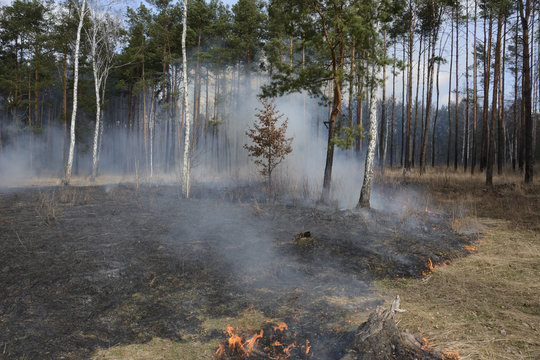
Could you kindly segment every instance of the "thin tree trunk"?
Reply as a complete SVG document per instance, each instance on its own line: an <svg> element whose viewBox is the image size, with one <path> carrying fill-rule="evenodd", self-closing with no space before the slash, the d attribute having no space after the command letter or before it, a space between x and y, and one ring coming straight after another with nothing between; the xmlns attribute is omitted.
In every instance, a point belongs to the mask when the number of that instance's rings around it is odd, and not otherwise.
<svg viewBox="0 0 540 360"><path fill-rule="evenodd" d="M477 148L477 140L476 136L477 130L477 102L477 93L478 89L477 84L477 10L478 2L479 1L475 0L474 30L474 42L473 49L474 53L473 64L473 101L472 142L472 147L471 170L471 175L473 175L475 171L476 164Z"/></svg>
<svg viewBox="0 0 540 360"><path fill-rule="evenodd" d="M381 172L384 174L384 169L386 158L387 136L386 111L386 65L384 62L383 67L382 97L381 122L381 129L380 148L379 148ZM386 57L387 48L386 37L386 29L383 32L383 56Z"/></svg>
<svg viewBox="0 0 540 360"><path fill-rule="evenodd" d="M465 89L466 97L465 99L466 101L464 135L463 144L463 166L464 172L468 172L467 171L469 156L469 102L470 104L469 97L469 53L468 49L469 43L469 1L467 0L466 3L466 24L465 28L466 34L466 59L465 57L466 65L465 71L466 81L466 91Z"/></svg>
<svg viewBox="0 0 540 360"><path fill-rule="evenodd" d="M396 64L397 59L396 54L396 45L394 42L393 48L394 46L393 58L396 59L393 63L392 76L392 112L391 116L390 139L390 167L393 168L394 150L394 131L395 113L395 109L396 101L395 97L396 77Z"/></svg>
<svg viewBox="0 0 540 360"><path fill-rule="evenodd" d="M458 167L458 157L459 149L458 145L459 123L459 58L458 54L459 50L459 15L459 3L456 12L456 55L455 59L456 63L455 70L456 74L456 82L455 107L454 122L455 126L454 149L454 170L457 171Z"/></svg>
<svg viewBox="0 0 540 360"><path fill-rule="evenodd" d="M523 69L522 86L525 127L525 175L524 179L525 183L532 183L534 178L534 167L535 135L534 133L535 127L533 123L532 112L532 87L531 78L530 55L529 22L531 11L531 0L525 0L525 6L523 3L524 0L519 0L519 6L522 28L523 58Z"/></svg>
<svg viewBox="0 0 540 360"><path fill-rule="evenodd" d="M368 125L368 146L366 154L364 177L359 200L357 207L365 208L370 206L370 201L374 170L374 162L376 146L377 128L377 90L376 81L379 72L378 65L374 65L376 69L373 69L373 79L370 91L371 92L370 99Z"/></svg>
<svg viewBox="0 0 540 360"><path fill-rule="evenodd" d="M418 54L418 64L416 84L415 108L414 125L413 133L412 135L413 139L411 159L411 166L414 167L415 165L416 143L417 134L418 112L418 102L420 83L420 68L422 61L421 61L423 50L422 45L423 47L423 37L421 34L420 39L420 46Z"/></svg>
<svg viewBox="0 0 540 360"><path fill-rule="evenodd" d="M355 72L355 45L353 42L351 49L350 71L349 78L349 91L348 110L348 114L347 125L351 130L353 127L353 99Z"/></svg>
<svg viewBox="0 0 540 360"><path fill-rule="evenodd" d="M437 97L436 102L436 106L434 116L433 126L432 139L432 159L431 163L432 167L435 167L436 149L436 133L437 123L439 112L440 89L439 85L440 73L440 65L441 61L439 60L437 63L436 87ZM441 51L442 53L442 48Z"/></svg>
<svg viewBox="0 0 540 360"><path fill-rule="evenodd" d="M86 9L86 0L82 0L81 8L79 14L79 21L76 38L74 60L74 77L73 102L71 122L70 133L70 144L66 169L63 181L63 185L69 185L71 177L73 164L75 141L75 131L77 108L78 83L79 69L79 54L80 40Z"/></svg>
<svg viewBox="0 0 540 360"><path fill-rule="evenodd" d="M514 74L514 90L513 121L514 119L513 126L513 150L512 165L513 171L516 171L516 167L518 155L518 128L520 124L518 121L518 84L518 38L519 30L518 32L519 20L519 14L516 19L516 27L515 40L514 47L515 45Z"/></svg>
<svg viewBox="0 0 540 360"><path fill-rule="evenodd" d="M358 76L357 85L358 89L357 102L357 126L361 129L361 133L359 134L357 139L356 146L357 158L361 154L362 150L363 141L362 134L364 130L363 127L363 100L364 94L364 71L357 71ZM364 61L361 58L360 61Z"/></svg>
<svg viewBox="0 0 540 360"><path fill-rule="evenodd" d="M497 160L497 172L499 176L502 175L504 163L505 161L504 157L505 137L505 129L504 114L505 110L504 101L504 95L505 87L504 89L505 77L505 66L506 44L506 19L503 18L504 27L503 28L502 61L501 80L499 84L500 88L499 93L499 104L498 127Z"/></svg>
<svg viewBox="0 0 540 360"><path fill-rule="evenodd" d="M190 140L191 120L188 102L188 89L187 66L186 41L187 27L187 2L183 2L183 21L182 44L182 51L183 67L182 71L183 91L183 111L185 119L184 149L182 179L182 188L184 198L189 198L190 194L190 155Z"/></svg>
<svg viewBox="0 0 540 360"><path fill-rule="evenodd" d="M413 59L414 39L415 9L413 9L413 1L409 0L409 11L412 15L409 25L409 43L408 41L409 49L409 67L407 89L407 130L406 139L405 162L405 170L410 170L412 161L412 141L411 137L412 115L412 69Z"/></svg>
<svg viewBox="0 0 540 360"><path fill-rule="evenodd" d="M499 86L498 86L500 74L501 60L501 40L503 20L503 15L501 10L498 15L497 24L497 31L495 51L494 77L493 82L493 91L490 135L489 142L489 151L486 175L486 185L491 186L493 185L493 168L495 153L495 136L498 112L497 107Z"/></svg>
<svg viewBox="0 0 540 360"><path fill-rule="evenodd" d="M405 123L406 119L405 108L405 68L403 68L402 75L402 84L401 119L401 142L400 163L401 167L404 167L405 144ZM405 44L403 44L403 54L402 58L404 64L406 59L406 51Z"/></svg>
<svg viewBox="0 0 540 360"><path fill-rule="evenodd" d="M429 131L430 116L433 90L433 82L435 59L435 49L437 40L438 28L433 30L431 41L431 50L430 48L431 57L428 61L428 73L427 78L428 84L426 104L424 133L421 150L420 161L420 174L424 173L426 169L427 143L428 143ZM435 133L435 127L433 131ZM433 150L434 152L434 145Z"/></svg>
<svg viewBox="0 0 540 360"><path fill-rule="evenodd" d="M98 161L97 157L98 147L98 139L100 131L101 121L101 108L100 87L100 83L95 56L93 53L92 60L92 64L94 80L95 87L96 107L96 116L94 133L93 140L93 148L91 180L93 183L97 175L97 165Z"/></svg>
<svg viewBox="0 0 540 360"><path fill-rule="evenodd" d="M489 107L489 96L490 74L491 53L492 33L492 29L493 19L491 11L489 17L489 27L487 39L487 51L486 48L485 19L484 22L484 93L483 116L483 125L482 148L482 153L480 165L480 171L483 171L487 164L489 148L489 137L490 133L488 121Z"/></svg>
<svg viewBox="0 0 540 360"><path fill-rule="evenodd" d="M446 164L448 169L450 165L451 144L452 134L452 125L451 108L450 110L451 103L451 99L452 77L453 55L454 45L454 31L453 22L454 10L452 10L451 28L451 45L450 64L449 79L448 102L448 108L447 106L448 114L448 140L447 155L447 159Z"/></svg>

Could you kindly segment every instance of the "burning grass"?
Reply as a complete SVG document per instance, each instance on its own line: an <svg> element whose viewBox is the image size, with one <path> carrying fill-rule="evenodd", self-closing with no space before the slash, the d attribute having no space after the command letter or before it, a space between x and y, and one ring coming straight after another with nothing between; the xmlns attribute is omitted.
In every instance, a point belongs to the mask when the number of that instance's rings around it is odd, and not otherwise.
<svg viewBox="0 0 540 360"><path fill-rule="evenodd" d="M478 255L482 250L478 244L470 244L471 237L458 235L452 229L471 230L473 222L457 211L450 216L430 204L387 197L387 204L398 204L401 214L381 210L351 211L330 207L273 202L253 202L248 188L216 190L194 189L194 199L179 200L177 187L133 185L28 189L1 194L0 238L4 250L0 255L5 292L0 293L0 305L9 310L0 316L7 329L0 337L8 357L39 357L45 350L54 357L114 359L135 358L213 358L221 345L226 345L221 354L224 360L245 356L244 350L262 359L289 357L293 359L339 359L353 338L355 329L383 299L370 285L373 279L426 276L422 283L431 284L442 270L450 267L441 264L467 254ZM231 350L228 343L233 334L239 337L239 345ZM279 333L272 327L287 323L287 330ZM414 312L406 297L402 296L405 308ZM438 338L430 335L429 340L437 344ZM396 191L409 189L396 184ZM301 232L300 241L293 240Z"/></svg>

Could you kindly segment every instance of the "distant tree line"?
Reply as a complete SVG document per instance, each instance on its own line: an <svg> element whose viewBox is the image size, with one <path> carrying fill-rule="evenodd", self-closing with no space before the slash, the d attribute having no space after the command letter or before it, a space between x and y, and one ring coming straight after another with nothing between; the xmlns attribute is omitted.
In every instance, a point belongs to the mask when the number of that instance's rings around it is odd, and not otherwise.
<svg viewBox="0 0 540 360"><path fill-rule="evenodd" d="M188 106L194 123L191 132L194 164L201 157L218 171L233 172L236 164L247 162L243 145L246 126L237 130L246 97L255 92L267 98L298 92L303 99L304 119L315 128L327 130L327 153L322 196L330 190L334 151L346 151L358 158L373 156L383 172L385 165L424 172L428 166L442 165L457 171L485 172L488 185L507 168L523 172L525 182L532 182L540 96L540 17L538 0L369 0L361 1L339 0L240 0L230 8L218 0L187 0L187 67L190 91L189 103L182 102L182 1L150 0L136 8L117 10L119 6L94 0L73 1L16 0L0 9L0 152L15 144L29 151L30 164L38 169L49 166L54 146L49 140L34 149L36 138L46 139L56 127L63 132L62 168L69 162L70 118L75 109L74 94L78 95L75 162L84 154L93 154L89 171L95 178L102 152L116 168L128 173L174 172L182 163L185 125L183 106ZM83 19L79 53L78 86L74 86L77 27ZM306 96L318 98L321 106L305 100ZM448 88L441 89L441 78Z"/></svg>

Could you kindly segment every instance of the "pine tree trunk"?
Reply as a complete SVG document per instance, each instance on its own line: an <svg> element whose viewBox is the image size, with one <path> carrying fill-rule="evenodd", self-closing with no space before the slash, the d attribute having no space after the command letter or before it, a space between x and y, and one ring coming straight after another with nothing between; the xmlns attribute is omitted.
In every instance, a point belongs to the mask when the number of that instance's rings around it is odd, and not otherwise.
<svg viewBox="0 0 540 360"><path fill-rule="evenodd" d="M495 153L495 136L497 121L498 110L497 106L501 63L501 42L503 19L503 13L499 11L497 23L497 33L495 51L494 77L493 82L492 112L491 113L491 125L489 141L488 161L486 175L486 186L493 186L493 169Z"/></svg>
<svg viewBox="0 0 540 360"><path fill-rule="evenodd" d="M387 136L386 117L386 64L383 64L383 71L382 94L382 98L381 121L381 129L379 150L380 158L379 160L381 168L381 171L384 175L384 169L386 157ZM386 42L386 29L383 32L383 52L385 58L386 56L387 47Z"/></svg>
<svg viewBox="0 0 540 360"><path fill-rule="evenodd" d="M351 49L350 71L349 78L349 90L348 109L348 113L347 126L352 129L353 127L353 100L354 92L355 66L355 45L353 42ZM304 100L305 102L305 97Z"/></svg>
<svg viewBox="0 0 540 360"><path fill-rule="evenodd" d="M358 90L357 93L357 119L356 123L363 133L363 114L364 80L364 76L363 78L364 71L357 71L357 86ZM361 133L357 137L356 145L356 149L357 157L361 154L362 150L363 141ZM364 61L361 58L360 61Z"/></svg>
<svg viewBox="0 0 540 360"><path fill-rule="evenodd" d="M390 167L393 168L394 152L394 131L395 113L396 97L395 99L396 76L396 61L393 62L392 77L392 112L391 116L390 137ZM393 58L397 60L396 53L396 45L394 42L394 49Z"/></svg>
<svg viewBox="0 0 540 360"><path fill-rule="evenodd" d="M532 112L532 88L531 77L530 54L529 22L531 11L531 0L525 0L525 6L523 3L524 0L519 0L519 6L522 28L523 58L522 97L524 111L525 129L525 175L524 179L525 183L532 183L534 178L534 162L535 140L535 127L533 123Z"/></svg>
<svg viewBox="0 0 540 360"><path fill-rule="evenodd" d="M429 133L429 129L430 117L433 89L435 57L435 49L437 40L438 28L435 28L431 36L431 57L428 61L428 67L427 76L428 86L427 93L425 117L425 123L420 159L420 172L421 174L425 173L426 167L427 146Z"/></svg>
<svg viewBox="0 0 540 360"><path fill-rule="evenodd" d="M456 63L455 69L456 81L455 107L454 122L455 126L454 149L454 170L457 171L458 167L458 157L459 149L458 145L459 123L459 58L458 54L459 50L459 7L456 11L456 55L455 59Z"/></svg>
<svg viewBox="0 0 540 360"><path fill-rule="evenodd" d="M487 165L489 148L489 139L490 133L488 121L489 107L489 96L490 74L492 31L493 19L491 11L489 17L489 33L486 37L485 31L485 20L484 23L484 85L484 102L483 107L482 152L480 166L480 171L483 171ZM487 51L486 48L486 39L487 37Z"/></svg>
<svg viewBox="0 0 540 360"><path fill-rule="evenodd" d="M516 171L517 160L518 156L518 128L520 123L518 121L518 78L518 50L518 38L519 30L518 32L519 20L519 15L516 20L516 26L515 41L514 45L515 47L514 70L514 94L513 117L513 148L512 165L513 171Z"/></svg>
<svg viewBox="0 0 540 360"><path fill-rule="evenodd" d="M435 168L436 148L436 135L437 123L439 112L440 86L439 88L440 72L440 65L441 61L438 61L437 64L436 87L437 96L436 101L436 106L434 114L433 128L432 137L432 153L431 166Z"/></svg>
<svg viewBox="0 0 540 360"><path fill-rule="evenodd" d="M505 87L504 89L505 77L505 66L506 44L506 19L503 19L504 25L502 36L503 36L502 55L502 61L501 80L499 84L500 88L499 93L499 104L498 127L498 132L497 155L497 172L499 176L502 175L504 163L505 163L504 153L505 143L505 131L504 114L505 110L504 101L504 95Z"/></svg>
<svg viewBox="0 0 540 360"><path fill-rule="evenodd" d="M415 108L414 123L414 127L412 136L413 140L412 148L411 161L411 167L415 166L416 143L417 135L418 113L418 101L420 85L420 68L422 61L421 62L422 57L423 43L423 37L421 34L420 39L420 46L418 54L418 64L416 84Z"/></svg>
<svg viewBox="0 0 540 360"><path fill-rule="evenodd" d="M405 69L403 69L402 76L402 87L401 110L401 140L400 163L400 167L404 167L405 144L405 124L406 120L405 107ZM403 45L403 54L402 58L404 64L406 60L406 48L404 43Z"/></svg>
<svg viewBox="0 0 540 360"><path fill-rule="evenodd" d="M409 49L409 61L408 65L409 67L407 87L407 119L405 159L405 170L410 170L412 161L412 141L411 137L412 117L412 72L413 60L414 38L415 8L413 10L413 1L409 0L409 11L412 15L409 25L409 43L408 41Z"/></svg>
<svg viewBox="0 0 540 360"><path fill-rule="evenodd" d="M468 172L467 171L469 156L469 53L468 49L469 43L469 1L467 0L466 3L466 23L465 27L466 35L466 59L465 57L466 65L465 69L466 83L466 99L465 120L463 146L463 166L464 172Z"/></svg>
<svg viewBox="0 0 540 360"><path fill-rule="evenodd" d="M472 146L471 169L471 175L473 175L475 171L476 164L477 150L477 111L478 107L477 94L478 89L477 84L477 12L478 2L479 1L475 0L474 30L474 43L473 47L474 51L473 64L473 108L472 131Z"/></svg>
<svg viewBox="0 0 540 360"><path fill-rule="evenodd" d="M452 134L452 121L450 105L451 105L451 99L452 77L453 56L454 44L454 30L453 23L454 10L452 10L451 28L451 46L450 63L449 80L448 101L448 105L447 109L448 113L448 140L447 155L447 159L446 164L448 169L450 165L451 146Z"/></svg>

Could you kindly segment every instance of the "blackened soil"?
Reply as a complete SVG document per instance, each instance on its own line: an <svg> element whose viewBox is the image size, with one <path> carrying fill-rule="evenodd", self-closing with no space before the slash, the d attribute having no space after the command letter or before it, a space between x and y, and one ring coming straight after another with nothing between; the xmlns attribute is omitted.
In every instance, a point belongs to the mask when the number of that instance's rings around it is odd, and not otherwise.
<svg viewBox="0 0 540 360"><path fill-rule="evenodd" d="M429 258L436 264L463 254L462 246L470 240L451 232L444 217L411 211L400 215L371 211L352 212L320 207L260 204L255 202L233 202L219 196L181 200L176 187L134 187L121 185L104 187L25 189L0 192L0 358L48 359L71 358L89 358L97 348L146 341L156 336L182 341L184 334L201 333L201 319L236 315L249 307L262 311L266 316L288 320L302 343L311 342L311 359L339 359L353 336L352 332L329 324L351 311L366 311L381 303L372 293L369 282L382 277L420 276ZM310 230L314 240L301 245L291 241L295 234ZM347 306L323 299L344 297L366 300ZM220 330L203 336L223 338Z"/></svg>

